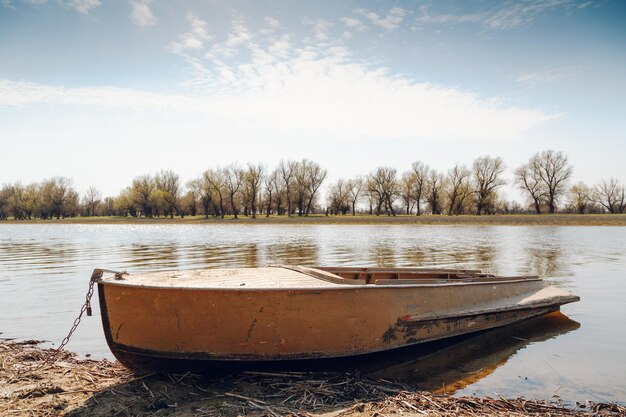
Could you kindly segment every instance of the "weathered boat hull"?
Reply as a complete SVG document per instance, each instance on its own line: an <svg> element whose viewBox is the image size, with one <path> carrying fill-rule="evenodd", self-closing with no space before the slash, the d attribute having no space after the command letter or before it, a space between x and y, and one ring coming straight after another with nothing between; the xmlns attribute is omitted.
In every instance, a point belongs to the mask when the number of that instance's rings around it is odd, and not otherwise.
<svg viewBox="0 0 626 417"><path fill-rule="evenodd" d="M176 368L211 364L322 359L360 355L407 346L501 326L558 310L560 305L579 299L556 288L544 288L541 280L513 280L502 282L479 282L400 286L375 285L359 286L340 285L326 288L300 289L219 289L136 286L99 281L98 287L104 331L111 351L122 363L135 370Z"/></svg>

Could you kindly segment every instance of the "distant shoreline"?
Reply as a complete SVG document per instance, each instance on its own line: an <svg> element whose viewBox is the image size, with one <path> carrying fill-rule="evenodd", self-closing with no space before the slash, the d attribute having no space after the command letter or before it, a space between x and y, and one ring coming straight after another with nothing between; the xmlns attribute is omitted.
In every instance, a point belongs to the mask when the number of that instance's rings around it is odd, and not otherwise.
<svg viewBox="0 0 626 417"><path fill-rule="evenodd" d="M421 216L409 215L386 216L363 215L327 216L323 215L297 216L270 216L260 215L255 219L241 215L237 220L229 216L222 219L217 217L192 216L169 218L95 217L80 217L45 220L36 219L28 220L15 220L11 219L0 221L0 226L4 224L154 224L199 224L286 225L434 225L516 226L626 226L626 214L553 214L529 215L485 215L481 216L471 215L452 216L442 215L425 215Z"/></svg>

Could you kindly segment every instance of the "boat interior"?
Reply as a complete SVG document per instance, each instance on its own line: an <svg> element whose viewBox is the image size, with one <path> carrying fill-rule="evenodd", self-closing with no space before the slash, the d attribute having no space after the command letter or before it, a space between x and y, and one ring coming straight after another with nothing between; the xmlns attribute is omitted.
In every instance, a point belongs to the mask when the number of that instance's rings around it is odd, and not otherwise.
<svg viewBox="0 0 626 417"><path fill-rule="evenodd" d="M353 267L333 267L318 266L305 269L322 271L327 272L318 278L330 280L335 276L335 282L345 284L355 284L362 285L366 284L385 285L434 284L456 282L485 282L519 280L539 280L537 276L498 277L493 274L485 273L478 270L460 269L436 269L414 268L375 268Z"/></svg>

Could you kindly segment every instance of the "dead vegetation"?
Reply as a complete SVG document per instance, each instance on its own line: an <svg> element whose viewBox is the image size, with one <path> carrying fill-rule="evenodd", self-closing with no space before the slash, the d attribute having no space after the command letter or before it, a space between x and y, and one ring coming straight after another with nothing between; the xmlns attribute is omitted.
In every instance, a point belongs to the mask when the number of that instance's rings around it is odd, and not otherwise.
<svg viewBox="0 0 626 417"><path fill-rule="evenodd" d="M38 341L15 342L1 341L0 348L0 415L8 417L13 416L212 416L258 415L271 416L287 415L370 416L393 415L464 416L527 416L540 415L563 416L622 416L626 414L626 408L615 404L584 403L575 408L567 408L557 403L522 399L453 397L417 391L412 388L381 379L370 379L347 373L309 372L246 372L235 375L209 376L189 373L177 375L134 375L116 362L78 359L73 353L62 352L54 364L46 362L54 350L38 348Z"/></svg>

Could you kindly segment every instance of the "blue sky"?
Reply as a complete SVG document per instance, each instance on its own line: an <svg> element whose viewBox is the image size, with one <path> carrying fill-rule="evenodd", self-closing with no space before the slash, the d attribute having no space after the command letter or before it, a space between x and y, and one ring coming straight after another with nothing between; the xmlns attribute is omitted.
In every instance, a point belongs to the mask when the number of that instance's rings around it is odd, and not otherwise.
<svg viewBox="0 0 626 417"><path fill-rule="evenodd" d="M0 182L29 182L56 175L73 177L80 192L93 184L107 195L115 195L136 176L166 168L175 170L187 181L212 166L253 161L273 166L281 159L313 158L329 170L330 179L365 174L380 164L407 170L413 160L421 160L442 171L486 154L503 157L509 174L537 152L547 149L563 150L575 166L574 181L596 182L612 176L626 182L626 2L601 0L491 1L297 1L198 1L0 0ZM510 198L518 198L511 186L505 190Z"/></svg>

